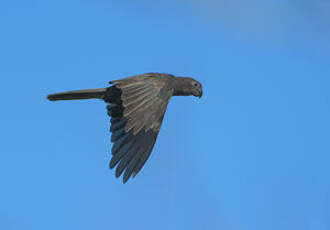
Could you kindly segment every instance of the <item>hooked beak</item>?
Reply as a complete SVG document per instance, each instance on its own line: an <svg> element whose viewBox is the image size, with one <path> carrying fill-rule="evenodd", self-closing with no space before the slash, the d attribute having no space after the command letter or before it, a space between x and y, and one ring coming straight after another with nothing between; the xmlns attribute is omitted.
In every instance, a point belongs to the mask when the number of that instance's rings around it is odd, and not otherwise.
<svg viewBox="0 0 330 230"><path fill-rule="evenodd" d="M203 94L202 88L199 92L199 93L198 97L201 98Z"/></svg>

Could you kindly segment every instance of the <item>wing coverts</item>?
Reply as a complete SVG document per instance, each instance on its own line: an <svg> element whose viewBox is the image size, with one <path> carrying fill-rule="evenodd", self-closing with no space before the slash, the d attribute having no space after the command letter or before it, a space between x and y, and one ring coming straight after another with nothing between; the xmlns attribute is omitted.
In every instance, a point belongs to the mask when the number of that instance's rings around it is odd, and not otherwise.
<svg viewBox="0 0 330 230"><path fill-rule="evenodd" d="M134 176L140 171L149 157L156 141L157 136L172 92L168 92L169 95L163 98L159 96L165 94L162 91L165 84L157 79L151 79L149 76L148 79L134 78L128 78L121 80L110 82L115 85L108 88L104 99L108 104L107 108L109 117L111 115L111 124L110 129L111 133L111 141L114 143L111 151L113 155L109 165L111 169L116 167L116 177L120 177L124 171L123 180L124 184L132 175Z"/></svg>

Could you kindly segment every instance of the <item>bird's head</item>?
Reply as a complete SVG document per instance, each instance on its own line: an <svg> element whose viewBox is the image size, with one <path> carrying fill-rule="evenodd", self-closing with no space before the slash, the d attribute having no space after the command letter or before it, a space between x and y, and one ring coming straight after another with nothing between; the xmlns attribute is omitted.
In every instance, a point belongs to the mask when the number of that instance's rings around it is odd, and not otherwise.
<svg viewBox="0 0 330 230"><path fill-rule="evenodd" d="M174 93L174 95L181 96L185 96L192 95L201 98L203 93L201 83L194 79L190 77L176 77L176 85Z"/></svg>
<svg viewBox="0 0 330 230"><path fill-rule="evenodd" d="M201 98L203 93L202 88L202 87L201 83L196 80L191 78L190 80L191 86L191 94L197 97Z"/></svg>

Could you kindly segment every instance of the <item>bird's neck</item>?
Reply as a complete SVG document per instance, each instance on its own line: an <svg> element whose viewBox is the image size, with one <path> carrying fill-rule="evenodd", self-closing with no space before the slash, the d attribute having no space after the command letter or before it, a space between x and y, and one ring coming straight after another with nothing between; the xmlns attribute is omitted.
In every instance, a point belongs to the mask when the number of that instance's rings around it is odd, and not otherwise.
<svg viewBox="0 0 330 230"><path fill-rule="evenodd" d="M173 85L174 93L173 91L173 96L186 96L191 94L187 91L187 78L185 77L176 77Z"/></svg>

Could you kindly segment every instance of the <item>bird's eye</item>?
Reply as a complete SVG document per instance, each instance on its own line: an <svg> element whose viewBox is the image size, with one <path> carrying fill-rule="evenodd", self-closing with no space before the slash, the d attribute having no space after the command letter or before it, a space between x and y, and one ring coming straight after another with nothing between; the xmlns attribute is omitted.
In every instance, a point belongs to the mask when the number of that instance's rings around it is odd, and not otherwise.
<svg viewBox="0 0 330 230"><path fill-rule="evenodd" d="M194 87L198 87L198 83L194 83Z"/></svg>

